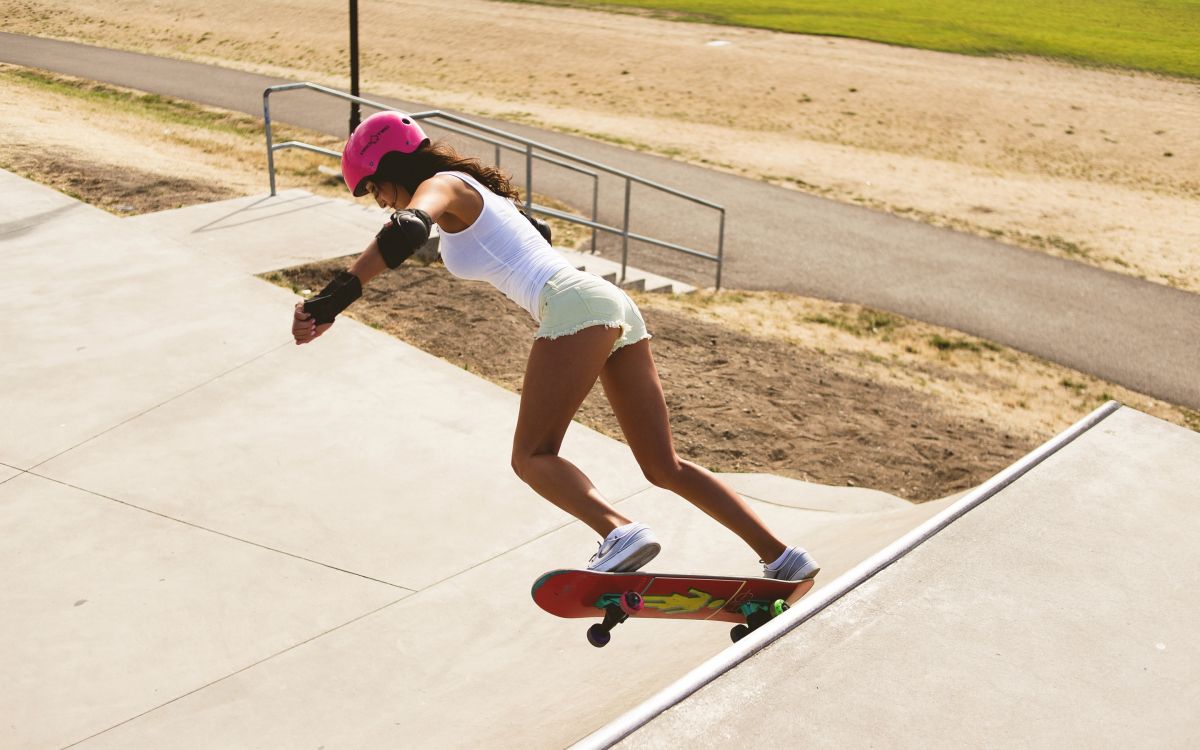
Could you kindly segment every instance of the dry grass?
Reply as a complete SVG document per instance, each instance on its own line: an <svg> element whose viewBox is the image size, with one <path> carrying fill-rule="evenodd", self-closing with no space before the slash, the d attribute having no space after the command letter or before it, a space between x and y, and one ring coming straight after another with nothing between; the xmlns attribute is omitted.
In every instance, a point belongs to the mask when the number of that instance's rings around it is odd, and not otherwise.
<svg viewBox="0 0 1200 750"><path fill-rule="evenodd" d="M648 309L674 310L694 318L718 323L749 334L774 338L820 352L838 354L830 360L847 372L932 396L941 409L964 418L981 419L1007 432L1030 437L1054 435L1108 400L1114 400L1174 423L1200 431L1200 414L998 344L858 305L833 303L771 292L701 292L683 296L640 295L639 304Z"/></svg>

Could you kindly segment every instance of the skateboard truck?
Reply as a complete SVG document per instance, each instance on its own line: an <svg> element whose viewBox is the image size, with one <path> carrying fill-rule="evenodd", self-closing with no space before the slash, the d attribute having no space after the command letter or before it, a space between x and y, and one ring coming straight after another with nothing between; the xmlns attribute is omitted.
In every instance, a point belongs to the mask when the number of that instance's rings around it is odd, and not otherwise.
<svg viewBox="0 0 1200 750"><path fill-rule="evenodd" d="M596 608L605 610L604 622L593 624L587 631L588 642L598 648L606 646L611 640L611 630L642 610L645 602L637 592L628 591L620 595L606 594L595 603ZM750 601L739 608L747 623L734 626L730 633L731 640L735 643L790 608L788 603L781 598L769 603L759 601Z"/></svg>
<svg viewBox="0 0 1200 750"><path fill-rule="evenodd" d="M639 593L632 591L627 591L620 595L605 594L596 603L596 607L605 611L604 622L591 625L587 632L587 639L590 644L600 649L611 641L611 630L624 621L631 615L635 615L644 608L644 602Z"/></svg>
<svg viewBox="0 0 1200 750"><path fill-rule="evenodd" d="M749 602L741 606L740 610L746 618L746 624L735 625L731 630L730 635L732 642L736 643L744 637L790 608L786 600L778 599L769 605L763 602L755 601Z"/></svg>

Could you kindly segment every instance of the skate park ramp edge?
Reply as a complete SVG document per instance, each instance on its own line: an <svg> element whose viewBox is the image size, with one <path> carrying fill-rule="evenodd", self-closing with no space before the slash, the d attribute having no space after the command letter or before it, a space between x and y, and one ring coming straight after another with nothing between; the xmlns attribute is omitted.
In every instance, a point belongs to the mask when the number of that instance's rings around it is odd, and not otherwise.
<svg viewBox="0 0 1200 750"><path fill-rule="evenodd" d="M686 735L691 746L716 747L731 741L829 747L1097 746L1194 747L1200 734L1196 674L1200 660L1193 635L1200 626L1196 539L1200 531L1194 482L1200 465L1200 435L1110 402L906 536L625 715L577 743L574 748L666 748Z"/></svg>

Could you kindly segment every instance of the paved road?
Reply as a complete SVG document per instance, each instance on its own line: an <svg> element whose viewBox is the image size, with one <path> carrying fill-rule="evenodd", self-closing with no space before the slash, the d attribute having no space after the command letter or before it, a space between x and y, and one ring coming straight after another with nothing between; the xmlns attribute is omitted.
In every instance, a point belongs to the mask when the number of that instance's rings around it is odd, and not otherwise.
<svg viewBox="0 0 1200 750"><path fill-rule="evenodd" d="M1200 410L1200 296L955 232L592 141L508 123L493 123L517 134L672 185L725 205L728 211L724 286L788 291L838 301L855 302L960 330L1041 356L1162 399ZM0 32L0 60L80 76L244 112L262 114L262 89L284 80L217 67ZM712 247L715 221L651 192L634 190L633 229L650 235ZM287 94L272 101L273 118L329 133L344 134L347 124L345 104L309 94ZM700 283L712 278L710 268L644 261L640 263ZM577 201L557 174L535 184L553 195L562 185L568 198ZM611 217L621 196L606 182L603 215ZM431 108L428 104L382 100L412 110Z"/></svg>

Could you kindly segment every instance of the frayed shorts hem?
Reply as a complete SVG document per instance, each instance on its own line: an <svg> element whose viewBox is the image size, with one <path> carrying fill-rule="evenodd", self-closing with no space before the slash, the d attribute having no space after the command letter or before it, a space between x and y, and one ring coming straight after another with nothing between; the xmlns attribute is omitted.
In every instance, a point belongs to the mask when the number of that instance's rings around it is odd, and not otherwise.
<svg viewBox="0 0 1200 750"><path fill-rule="evenodd" d="M620 329L622 334L615 343L612 352L629 345L651 339L652 335L646 332L639 337L630 336L630 328L628 324L605 321L590 321L571 328L572 329L560 332L544 334L540 332L535 335L535 339L553 340L578 333L590 327L601 326L608 328Z"/></svg>
<svg viewBox="0 0 1200 750"><path fill-rule="evenodd" d="M620 329L621 334L613 345L612 352L629 345L652 338L636 305L623 290L595 275L573 269L565 269L555 274L546 284L540 294L539 305L542 320L534 339L552 340L577 333L587 328L598 326Z"/></svg>

